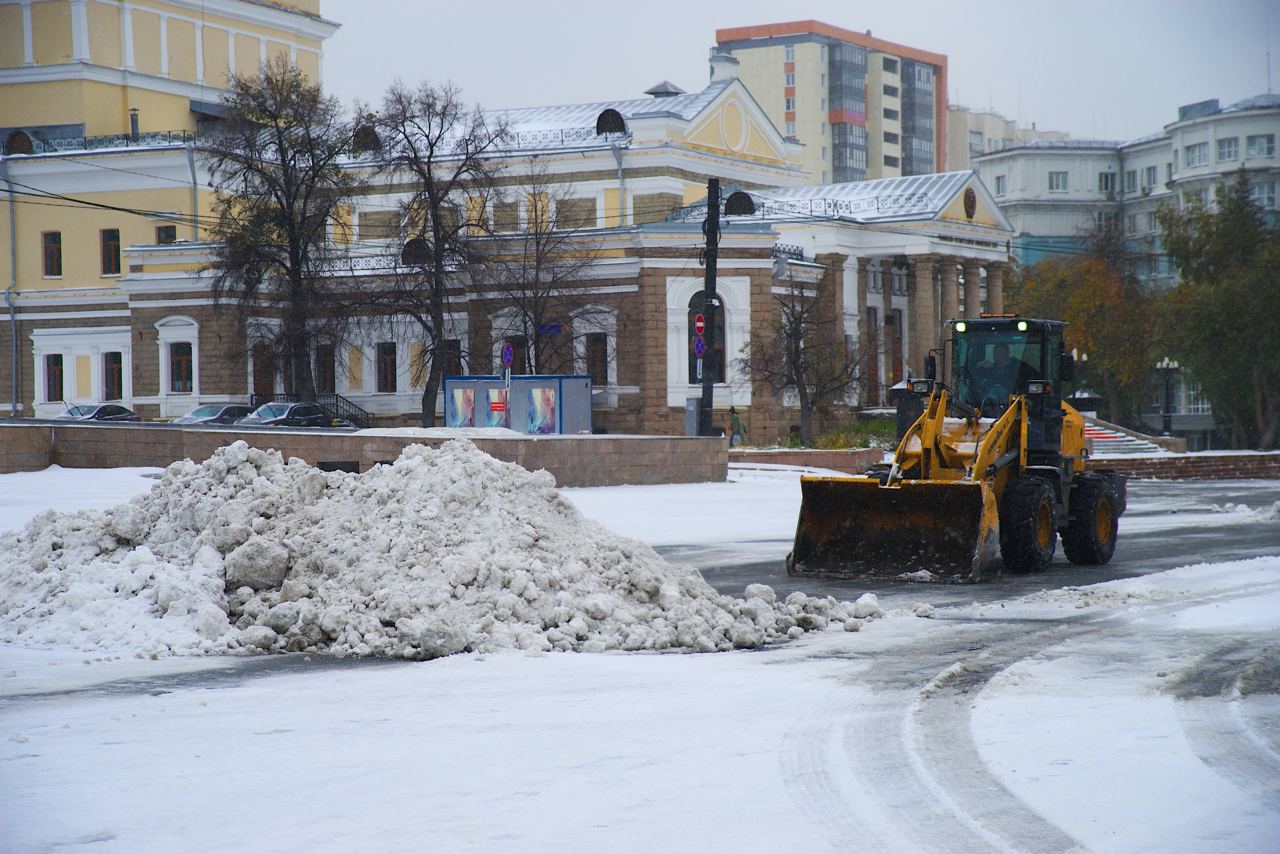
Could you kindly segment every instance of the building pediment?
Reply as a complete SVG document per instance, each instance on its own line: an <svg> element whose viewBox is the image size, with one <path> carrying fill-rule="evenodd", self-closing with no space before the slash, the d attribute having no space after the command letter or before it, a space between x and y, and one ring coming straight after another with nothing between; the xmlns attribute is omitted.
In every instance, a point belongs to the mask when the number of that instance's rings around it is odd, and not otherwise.
<svg viewBox="0 0 1280 854"><path fill-rule="evenodd" d="M785 141L760 108L739 83L725 88L725 92L694 119L684 137L686 143L699 148L738 157L744 156L768 162L780 164L786 162Z"/></svg>

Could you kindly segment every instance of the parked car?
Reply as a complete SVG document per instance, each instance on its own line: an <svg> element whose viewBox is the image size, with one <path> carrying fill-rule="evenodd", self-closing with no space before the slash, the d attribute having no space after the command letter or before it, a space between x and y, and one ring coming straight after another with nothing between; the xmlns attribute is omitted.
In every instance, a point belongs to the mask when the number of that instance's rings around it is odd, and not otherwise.
<svg viewBox="0 0 1280 854"><path fill-rule="evenodd" d="M273 402L262 405L250 415L238 419L234 422L237 426L300 427L331 427L335 419L327 410L315 403L304 403Z"/></svg>
<svg viewBox="0 0 1280 854"><path fill-rule="evenodd" d="M123 422L137 422L142 420L139 415L126 407L116 404L91 404L72 406L68 407L67 411L54 417L63 420Z"/></svg>
<svg viewBox="0 0 1280 854"><path fill-rule="evenodd" d="M238 404L210 404L200 406L181 416L172 419L169 423L176 424L221 424L228 425L233 424L239 419L250 415L255 411L250 406Z"/></svg>

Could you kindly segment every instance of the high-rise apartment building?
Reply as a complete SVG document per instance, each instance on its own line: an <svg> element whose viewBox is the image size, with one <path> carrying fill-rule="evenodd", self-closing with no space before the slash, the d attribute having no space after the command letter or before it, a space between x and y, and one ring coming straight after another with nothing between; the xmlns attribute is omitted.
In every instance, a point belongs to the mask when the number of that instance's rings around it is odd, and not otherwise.
<svg viewBox="0 0 1280 854"><path fill-rule="evenodd" d="M783 134L806 145L802 161L813 185L943 172L946 168L947 57L812 20L718 29L714 51L731 55L739 61L738 75Z"/></svg>

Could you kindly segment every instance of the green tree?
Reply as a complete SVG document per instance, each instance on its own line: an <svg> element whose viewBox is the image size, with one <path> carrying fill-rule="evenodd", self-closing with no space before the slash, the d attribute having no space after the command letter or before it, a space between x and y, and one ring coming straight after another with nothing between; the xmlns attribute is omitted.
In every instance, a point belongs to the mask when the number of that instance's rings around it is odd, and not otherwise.
<svg viewBox="0 0 1280 854"><path fill-rule="evenodd" d="M1009 303L1019 314L1067 321L1066 347L1088 353L1088 362L1081 364L1076 385L1096 384L1104 397L1104 417L1116 423L1136 424L1159 344L1151 333L1159 315L1159 297L1143 289L1133 272L1114 225L1109 224L1087 237L1087 255L1053 257L1023 270L1010 289Z"/></svg>
<svg viewBox="0 0 1280 854"><path fill-rule="evenodd" d="M1166 206L1157 214L1166 250L1181 275L1169 296L1167 327L1180 359L1199 382L1214 411L1215 419L1229 432L1234 447L1276 448L1280 437L1280 337L1274 330L1280 311L1280 229L1251 197L1248 176L1242 168L1231 183L1218 186L1213 209L1195 203L1181 211Z"/></svg>

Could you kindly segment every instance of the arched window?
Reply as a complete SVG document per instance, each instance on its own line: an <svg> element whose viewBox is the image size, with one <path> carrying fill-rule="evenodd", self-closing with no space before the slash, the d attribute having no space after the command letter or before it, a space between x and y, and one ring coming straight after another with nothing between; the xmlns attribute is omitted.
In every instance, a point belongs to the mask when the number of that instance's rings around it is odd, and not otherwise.
<svg viewBox="0 0 1280 854"><path fill-rule="evenodd" d="M717 307L715 329L715 345L713 350L705 351L702 357L703 371L710 371L713 382L722 383L725 377L725 319L723 305ZM689 299L687 320L689 333L688 340L688 383L693 384L701 383L702 379L698 371L698 360L694 330L696 317L703 314L705 320L705 303L703 291L698 291Z"/></svg>
<svg viewBox="0 0 1280 854"><path fill-rule="evenodd" d="M16 130L8 135L5 145L5 152L8 154L30 154L34 153L32 140L28 134L21 130Z"/></svg>

